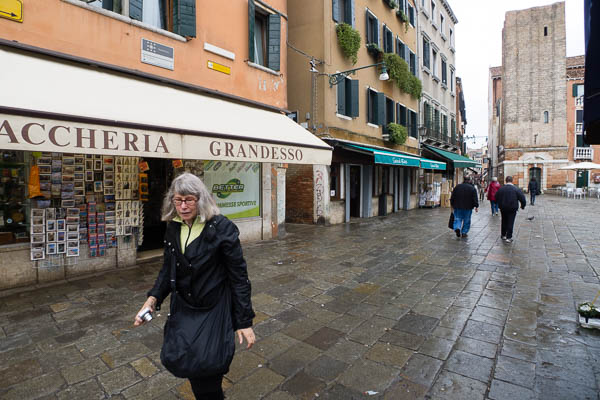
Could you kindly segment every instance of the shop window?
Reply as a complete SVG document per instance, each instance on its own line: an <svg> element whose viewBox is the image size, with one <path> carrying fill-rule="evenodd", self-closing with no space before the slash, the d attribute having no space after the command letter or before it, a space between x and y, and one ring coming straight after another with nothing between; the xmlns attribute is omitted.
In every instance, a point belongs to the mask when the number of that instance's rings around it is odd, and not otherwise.
<svg viewBox="0 0 600 400"><path fill-rule="evenodd" d="M253 63L261 65L275 71L280 71L280 52L281 30L281 19L279 14L275 14L267 13L264 9L255 6L254 0L249 0L248 4L249 10L249 58Z"/></svg>
<svg viewBox="0 0 600 400"><path fill-rule="evenodd" d="M332 163L330 169L330 194L331 198L339 199L341 197L340 188L340 163Z"/></svg>
<svg viewBox="0 0 600 400"><path fill-rule="evenodd" d="M18 242L29 242L29 201L27 197L27 182L29 171L28 165L29 153L21 151L12 151L2 150L0 153L0 245L10 244Z"/></svg>

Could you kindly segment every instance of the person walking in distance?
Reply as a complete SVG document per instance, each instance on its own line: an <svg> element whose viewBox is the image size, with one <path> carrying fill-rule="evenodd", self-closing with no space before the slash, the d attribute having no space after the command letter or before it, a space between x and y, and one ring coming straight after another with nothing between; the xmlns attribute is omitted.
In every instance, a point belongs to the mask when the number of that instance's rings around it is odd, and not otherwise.
<svg viewBox="0 0 600 400"><path fill-rule="evenodd" d="M499 211L498 206L498 204L496 200L496 194L500 187L497 177L493 177L491 181L486 189L488 201L489 199L491 206L492 217L493 216L497 215Z"/></svg>
<svg viewBox="0 0 600 400"><path fill-rule="evenodd" d="M526 199L522 191L517 187L513 185L513 180L512 176L507 176L505 180L506 184L499 189L496 193L496 200L501 213L501 238L507 243L511 243L512 241L514 223L519 206L519 202L522 210L526 208Z"/></svg>
<svg viewBox="0 0 600 400"><path fill-rule="evenodd" d="M528 190L530 194L530 204L533 206L535 202L535 198L537 194L538 190L538 183L535 177L532 177L528 185Z"/></svg>
<svg viewBox="0 0 600 400"><path fill-rule="evenodd" d="M477 213L478 211L479 204L477 191L471 183L470 177L465 177L463 183L456 186L452 192L450 201L454 216L454 223L453 227L457 237L467 238L471 223L471 218L473 207Z"/></svg>

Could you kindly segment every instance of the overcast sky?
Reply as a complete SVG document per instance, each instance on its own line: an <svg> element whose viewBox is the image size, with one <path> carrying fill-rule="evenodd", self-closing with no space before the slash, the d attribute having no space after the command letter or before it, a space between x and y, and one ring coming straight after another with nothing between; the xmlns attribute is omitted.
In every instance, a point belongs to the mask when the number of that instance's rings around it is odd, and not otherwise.
<svg viewBox="0 0 600 400"><path fill-rule="evenodd" d="M467 136L476 136L476 142L468 140L469 147L479 147L485 144L488 131L488 79L489 67L500 66L502 61L502 31L506 11L523 9L555 3L557 1L539 0L504 0L500 1L488 0L447 0L459 21L455 28L456 34L456 60L457 76L461 77L465 96L467 122L466 131ZM566 0L566 16L567 56L584 55L583 0Z"/></svg>

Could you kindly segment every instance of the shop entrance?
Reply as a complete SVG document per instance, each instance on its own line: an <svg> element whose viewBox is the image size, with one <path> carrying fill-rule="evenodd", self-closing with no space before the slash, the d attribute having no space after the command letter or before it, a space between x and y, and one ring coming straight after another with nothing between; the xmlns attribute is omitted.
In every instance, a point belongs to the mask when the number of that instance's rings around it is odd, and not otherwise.
<svg viewBox="0 0 600 400"><path fill-rule="evenodd" d="M148 174L148 185L149 197L148 201L143 203L144 215L144 232L143 241L137 251L145 251L163 248L163 241L166 230L166 223L161 221L161 213L162 203L165 195L173 178L173 171L170 160L148 158L144 160L148 162L149 170L145 172Z"/></svg>
<svg viewBox="0 0 600 400"><path fill-rule="evenodd" d="M361 217L360 210L361 188L361 166L350 166L350 177L349 181L350 187L350 217Z"/></svg>
<svg viewBox="0 0 600 400"><path fill-rule="evenodd" d="M529 169L529 179L531 182L531 179L535 177L536 180L538 184L538 188L540 191L542 187L541 182L541 168L537 167L533 167ZM529 182L526 182L526 184L527 186Z"/></svg>
<svg viewBox="0 0 600 400"><path fill-rule="evenodd" d="M576 186L577 188L581 188L588 187L589 177L589 172L586 170L579 170L575 173L577 174L576 179Z"/></svg>

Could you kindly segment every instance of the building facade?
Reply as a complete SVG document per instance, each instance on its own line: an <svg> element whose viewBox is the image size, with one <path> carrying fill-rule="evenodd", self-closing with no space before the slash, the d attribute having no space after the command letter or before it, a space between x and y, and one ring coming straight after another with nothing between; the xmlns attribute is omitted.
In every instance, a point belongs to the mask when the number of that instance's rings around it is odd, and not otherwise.
<svg viewBox="0 0 600 400"><path fill-rule="evenodd" d="M418 134L418 95L408 93L406 88L400 89L390 69L390 79L382 81L382 63L391 54L395 54L405 72L404 83L418 75L417 52L417 8L412 0L393 1L381 0L329 0L324 2L288 1L289 17L289 37L288 58L289 62L288 97L290 110L297 112L298 121L334 147L331 168L325 168L296 165L288 167L288 176L286 217L289 222L313 223L342 223L354 217L364 218L417 207L417 181L419 168L445 168L445 163L420 161ZM360 38L360 45L354 59L343 52L341 44L345 34L340 31L351 32ZM406 140L402 143L393 143L389 128L391 123L401 126L406 133Z"/></svg>
<svg viewBox="0 0 600 400"><path fill-rule="evenodd" d="M499 142L500 130L502 126L501 122L502 118L501 114L502 108L502 67L491 67L489 71L488 86L488 170L488 178L499 177L500 171L498 164Z"/></svg>
<svg viewBox="0 0 600 400"><path fill-rule="evenodd" d="M502 67L501 126L499 130L499 147L498 164L500 177L513 176L516 185L526 188L531 177L536 177L543 190L565 184L567 172L558 169L568 164L567 117L566 81L565 77L566 59L565 6L564 1L546 6L507 12L503 30L503 63Z"/></svg>
<svg viewBox="0 0 600 400"><path fill-rule="evenodd" d="M584 142L583 137L583 110L584 104L583 100L584 90L585 64L585 56L566 57L566 69L567 91L566 95L567 103L567 140L569 148L568 155L569 160L574 163L589 162L600 163L600 146L597 145L591 146ZM596 186L600 185L600 170L582 170L578 171L568 171L567 182L574 187L583 188Z"/></svg>
<svg viewBox="0 0 600 400"><path fill-rule="evenodd" d="M109 1L52 0L42 2L28 2L22 14L12 19L0 19L0 62L11 69L11 75L0 76L0 150L2 157L0 232L0 289L46 282L111 268L129 266L138 261L141 250L160 250L165 226L160 220L160 210L164 195L173 178L186 170L202 177L223 213L237 223L243 240L269 239L277 235L285 220L286 166L295 164L330 165L331 147L287 117L287 2L283 0L256 1L238 0L225 4L204 0L133 0Z"/></svg>

